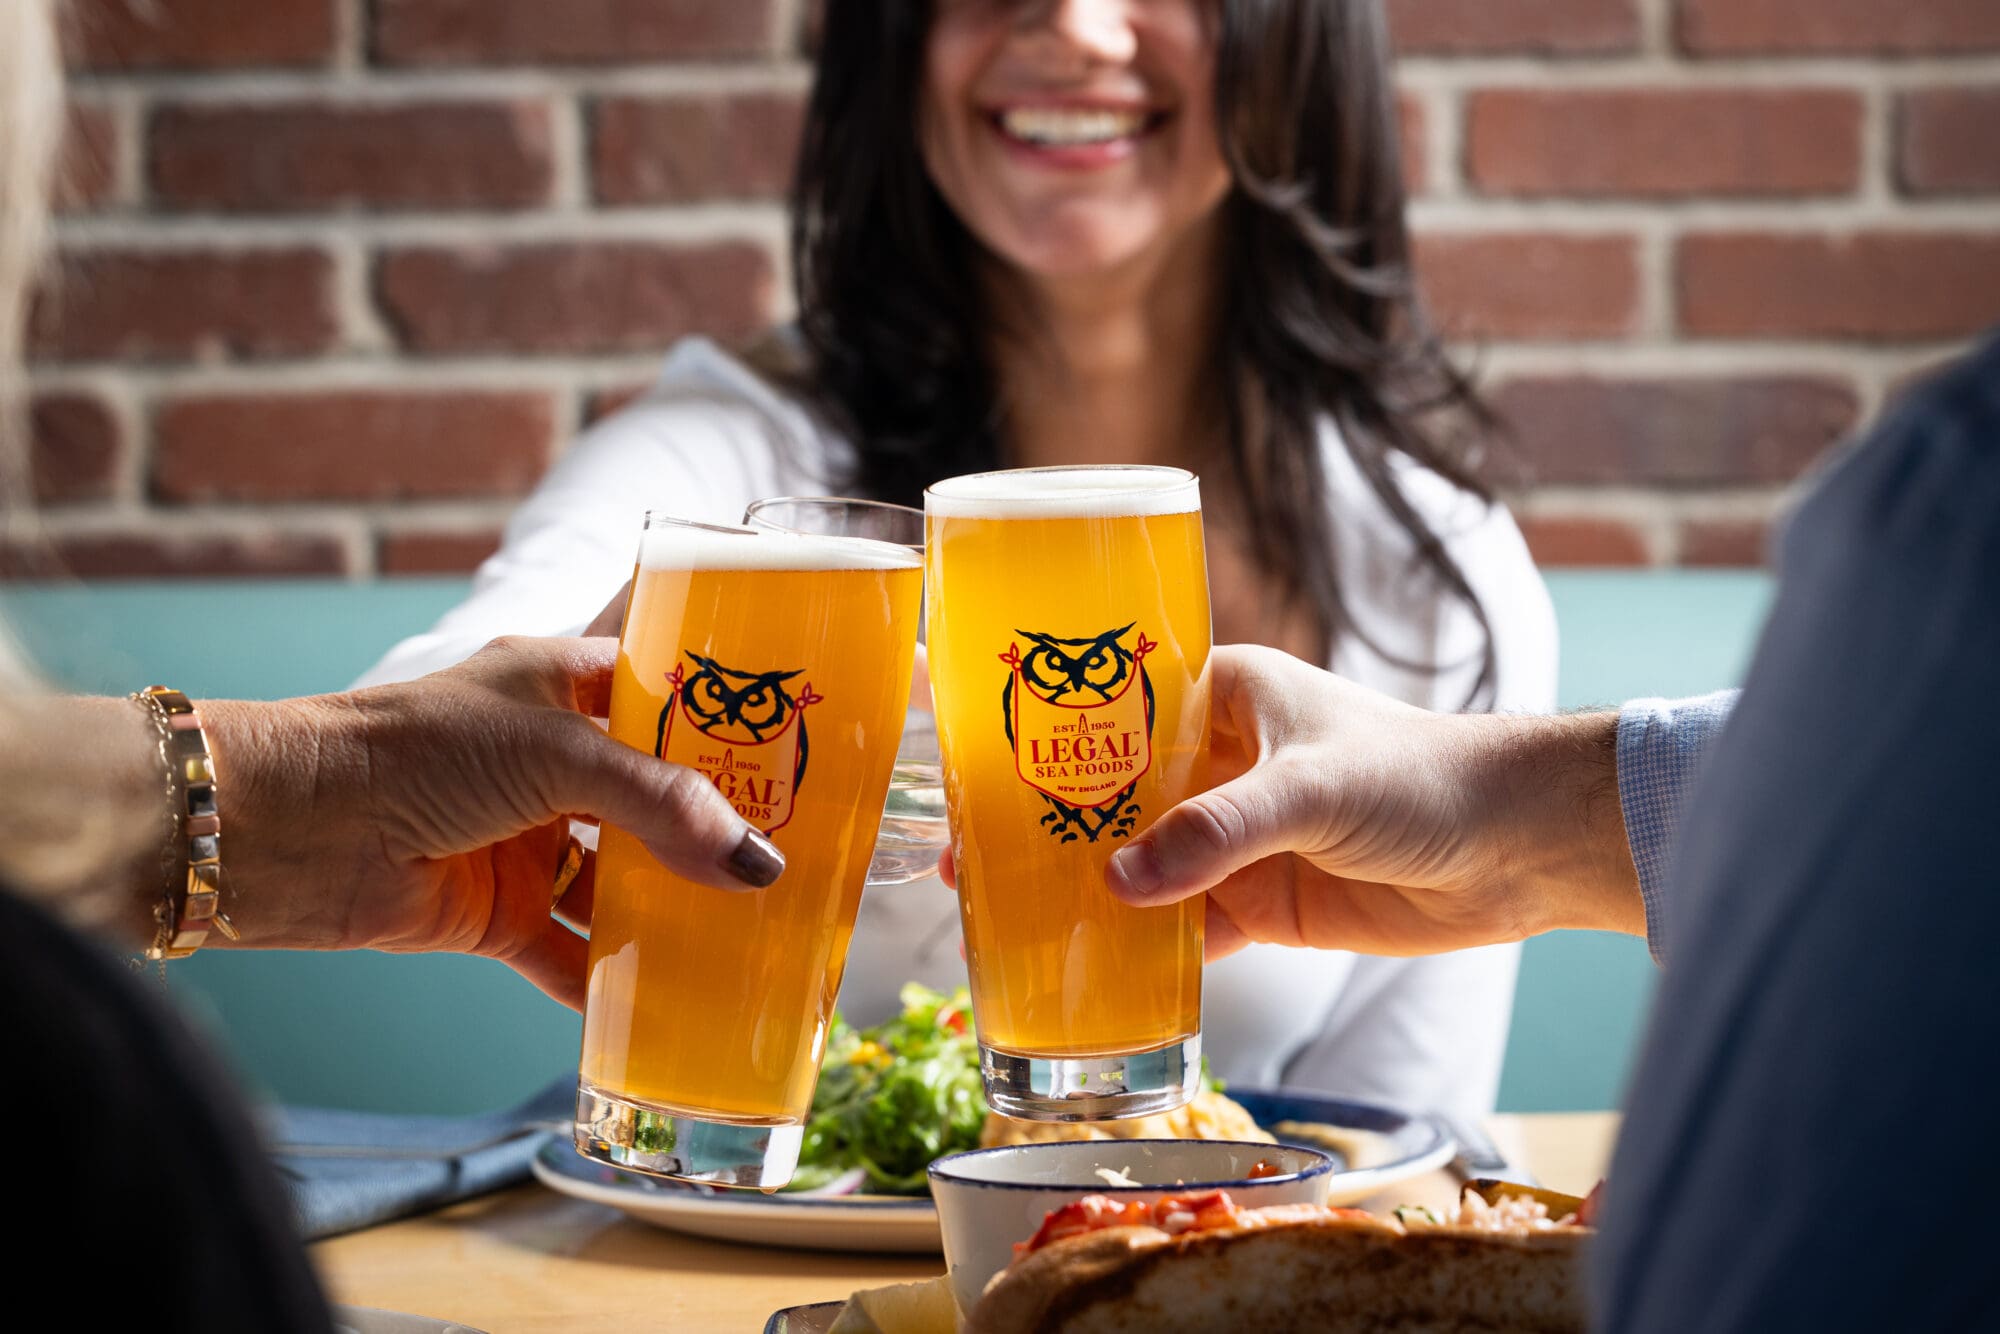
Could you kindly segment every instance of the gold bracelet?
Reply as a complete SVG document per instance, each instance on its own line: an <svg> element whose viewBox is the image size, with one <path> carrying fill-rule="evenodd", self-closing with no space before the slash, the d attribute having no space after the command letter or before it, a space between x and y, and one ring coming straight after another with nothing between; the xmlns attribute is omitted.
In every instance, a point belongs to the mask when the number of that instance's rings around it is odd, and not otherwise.
<svg viewBox="0 0 2000 1334"><path fill-rule="evenodd" d="M173 861L166 866L163 899L155 909L156 932L152 944L143 952L148 960L178 959L191 955L204 944L212 928L234 941L240 936L221 909L220 826L215 768L198 712L182 692L155 685L132 695L155 721L161 758L166 770L172 825L168 845Z"/></svg>

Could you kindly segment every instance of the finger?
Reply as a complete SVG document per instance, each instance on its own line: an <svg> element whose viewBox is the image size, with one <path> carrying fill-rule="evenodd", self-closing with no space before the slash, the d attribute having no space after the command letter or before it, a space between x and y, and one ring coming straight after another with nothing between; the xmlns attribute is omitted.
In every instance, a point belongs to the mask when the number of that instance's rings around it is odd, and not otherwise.
<svg viewBox="0 0 2000 1334"><path fill-rule="evenodd" d="M631 589L631 582L629 579L588 625L582 633L587 637L609 637L614 639L621 635L623 621Z"/></svg>
<svg viewBox="0 0 2000 1334"><path fill-rule="evenodd" d="M516 951L502 960L552 999L580 1013L584 1007L589 942L550 918L541 930Z"/></svg>
<svg viewBox="0 0 2000 1334"><path fill-rule="evenodd" d="M586 812L637 837L662 865L696 882L722 889L762 888L774 881L784 868L783 854L761 833L744 821L709 781L695 770L663 761L610 738L582 719L565 719L545 730L539 760L554 778L543 794L553 813Z"/></svg>
<svg viewBox="0 0 2000 1334"><path fill-rule="evenodd" d="M919 643L915 647L915 658L909 700L909 707L925 712L934 712L929 676L926 645Z"/></svg>
<svg viewBox="0 0 2000 1334"><path fill-rule="evenodd" d="M1234 872L1268 856L1305 847L1320 836L1322 822L1314 816L1311 790L1279 766L1264 765L1167 810L1146 832L1115 854L1105 869L1106 883L1119 898L1136 905L1174 902L1211 888Z"/></svg>
<svg viewBox="0 0 2000 1334"><path fill-rule="evenodd" d="M955 860L950 847L946 846L941 853L936 873L946 886L954 891L957 890Z"/></svg>
<svg viewBox="0 0 2000 1334"><path fill-rule="evenodd" d="M1205 962L1214 962L1234 954L1252 942L1252 938L1243 930L1229 913L1225 904L1212 897L1205 902L1204 947Z"/></svg>
<svg viewBox="0 0 2000 1334"><path fill-rule="evenodd" d="M579 872L561 898L557 900L552 910L557 917L587 934L594 909L594 888L597 854L586 848Z"/></svg>

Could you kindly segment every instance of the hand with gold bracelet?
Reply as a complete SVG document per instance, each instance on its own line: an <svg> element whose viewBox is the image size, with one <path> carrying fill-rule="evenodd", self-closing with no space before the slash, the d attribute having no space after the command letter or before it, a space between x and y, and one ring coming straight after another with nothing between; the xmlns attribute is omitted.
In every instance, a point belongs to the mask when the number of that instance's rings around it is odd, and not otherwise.
<svg viewBox="0 0 2000 1334"><path fill-rule="evenodd" d="M589 720L607 710L616 642L597 639L503 639L458 667L412 683L280 702L195 701L215 768L224 878L221 906L241 940L209 934L206 947L460 952L498 958L568 1006L583 1002L586 941L554 918L589 922L594 855L570 852L570 817L602 818L634 832L662 862L692 879L721 888L746 889L772 882L783 858L700 776L615 742ZM158 743L153 721L129 700L48 700L85 746L72 765L94 770L95 789L131 793L126 809L150 814L160 808ZM153 938L155 911L164 890L157 839L135 846L114 930L140 947Z"/></svg>

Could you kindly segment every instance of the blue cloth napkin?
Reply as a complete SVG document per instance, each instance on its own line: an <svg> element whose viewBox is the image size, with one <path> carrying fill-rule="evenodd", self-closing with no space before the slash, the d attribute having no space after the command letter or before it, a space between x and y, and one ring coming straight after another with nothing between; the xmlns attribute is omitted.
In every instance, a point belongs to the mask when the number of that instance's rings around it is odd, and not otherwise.
<svg viewBox="0 0 2000 1334"><path fill-rule="evenodd" d="M303 1236L317 1240L494 1191L526 1179L532 1160L550 1135L530 1130L536 1122L566 1121L575 1114L575 1077L570 1073L513 1109L465 1117L397 1115L317 1108L277 1107L263 1121L274 1164L287 1192ZM291 1144L385 1150L383 1156L341 1156L283 1151ZM392 1156L389 1151L438 1151L442 1157ZM523 1134L494 1143L516 1128Z"/></svg>

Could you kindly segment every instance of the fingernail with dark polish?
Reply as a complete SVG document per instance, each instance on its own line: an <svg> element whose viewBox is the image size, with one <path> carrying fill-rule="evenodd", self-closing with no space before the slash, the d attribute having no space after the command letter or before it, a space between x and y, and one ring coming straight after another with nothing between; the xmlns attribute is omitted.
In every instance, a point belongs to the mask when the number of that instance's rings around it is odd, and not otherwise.
<svg viewBox="0 0 2000 1334"><path fill-rule="evenodd" d="M1111 859L1108 868L1117 878L1127 892L1139 895L1153 895L1161 886L1165 877L1156 850L1150 842L1138 842L1123 848Z"/></svg>
<svg viewBox="0 0 2000 1334"><path fill-rule="evenodd" d="M784 856L773 842L757 830L749 829L744 835L730 855L724 861L724 869L750 887L762 888L772 884L786 868Z"/></svg>

